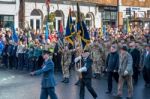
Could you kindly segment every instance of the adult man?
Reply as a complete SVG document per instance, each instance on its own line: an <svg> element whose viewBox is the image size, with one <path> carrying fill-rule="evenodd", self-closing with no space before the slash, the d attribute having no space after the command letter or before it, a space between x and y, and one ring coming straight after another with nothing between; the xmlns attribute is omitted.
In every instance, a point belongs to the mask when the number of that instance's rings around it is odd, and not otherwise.
<svg viewBox="0 0 150 99"><path fill-rule="evenodd" d="M135 42L133 42L129 44L130 48L130 51L129 51L133 59L133 76L134 84L137 84L138 80L139 71L140 65L139 66L140 62L140 52L136 47L136 46Z"/></svg>
<svg viewBox="0 0 150 99"><path fill-rule="evenodd" d="M118 88L118 92L117 96L120 96L118 97L122 96L122 90L124 82L125 80L127 82L128 88L128 98L127 96L128 99L132 98L133 90L132 80L133 70L133 66L132 68L133 61L132 57L127 51L127 46L123 45L121 49L120 57L119 66L119 71L118 69L119 77Z"/></svg>
<svg viewBox="0 0 150 99"><path fill-rule="evenodd" d="M108 86L108 91L107 89L106 94L110 94L112 91L112 78L113 76L115 80L118 84L118 78L119 78L118 74L117 70L118 72L119 62L119 55L117 51L117 46L113 45L112 45L110 50L112 51L108 54L106 61L106 71L108 74L108 80L107 78Z"/></svg>
<svg viewBox="0 0 150 99"><path fill-rule="evenodd" d="M79 74L80 72L82 77L80 79L80 99L84 99L85 93L85 86L86 86L88 90L92 95L94 99L98 98L97 97L97 94L96 93L92 87L91 84L93 83L91 82L92 76L92 65L93 61L90 57L90 55L89 50L84 50L84 53L83 51L82 56L84 60L84 65L78 70ZM80 59L79 57L78 59Z"/></svg>
<svg viewBox="0 0 150 99"><path fill-rule="evenodd" d="M143 56L143 63L142 61L143 64L142 65L144 66L143 71L143 77L145 81L145 87L150 87L150 44L148 45L147 43L146 48L146 50Z"/></svg>
<svg viewBox="0 0 150 99"><path fill-rule="evenodd" d="M104 58L103 53L104 53L102 49L103 48L100 48L98 44L100 44L96 41L94 44L94 46L92 50L92 53L93 65L94 77L96 78L100 78L102 71L102 66L103 68L104 64L103 56Z"/></svg>
<svg viewBox="0 0 150 99"><path fill-rule="evenodd" d="M43 58L45 61L43 65L42 69L32 72L31 71L31 75L36 75L43 74L42 82L41 84L42 86L40 99L48 99L48 95L50 95L51 99L58 99L55 93L55 89L56 83L54 79L54 64L51 58L52 54L51 53L47 51L43 51Z"/></svg>
<svg viewBox="0 0 150 99"><path fill-rule="evenodd" d="M71 63L71 58L72 54L71 56L72 50L69 50L68 45L69 44L66 44L64 49L62 49L62 66L63 78L62 82L65 83L69 83L70 72L69 71L69 67Z"/></svg>

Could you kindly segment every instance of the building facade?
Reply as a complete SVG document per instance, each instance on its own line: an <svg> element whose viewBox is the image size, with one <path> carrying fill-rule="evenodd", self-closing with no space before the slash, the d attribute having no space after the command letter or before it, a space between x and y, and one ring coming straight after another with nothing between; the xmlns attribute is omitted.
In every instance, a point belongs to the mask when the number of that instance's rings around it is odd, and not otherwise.
<svg viewBox="0 0 150 99"><path fill-rule="evenodd" d="M19 5L18 7L19 3L19 0L0 0L0 28L6 27L10 27L13 26L14 23L17 28L18 26L19 20L18 19L18 15Z"/></svg>
<svg viewBox="0 0 150 99"><path fill-rule="evenodd" d="M130 17L139 18L150 18L150 1L148 0L75 0L51 0L50 9L50 18L52 22L48 23L54 26L54 29L59 30L60 23L62 23L64 27L66 26L68 14L69 12L69 8L71 8L72 12L72 17L75 24L77 11L76 6L76 1L78 1L80 5L81 12L83 16L88 27L89 28L94 28L92 27L98 28L102 26L103 25L110 25L114 27L116 27L119 25L124 25L126 20ZM4 27L8 26L3 24L5 23L9 23L9 21L14 22L16 27L25 28L30 28L36 30L43 29L44 25L45 27L46 20L48 16L47 9L45 4L45 0L0 0L0 23L1 27Z"/></svg>

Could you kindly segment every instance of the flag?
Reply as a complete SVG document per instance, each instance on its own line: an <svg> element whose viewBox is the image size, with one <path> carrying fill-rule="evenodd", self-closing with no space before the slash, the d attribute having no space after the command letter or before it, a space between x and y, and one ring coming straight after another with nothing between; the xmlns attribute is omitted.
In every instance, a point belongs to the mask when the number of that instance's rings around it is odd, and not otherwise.
<svg viewBox="0 0 150 99"><path fill-rule="evenodd" d="M45 0L46 6L49 7L50 1L51 0Z"/></svg>
<svg viewBox="0 0 150 99"><path fill-rule="evenodd" d="M82 20L80 10L78 2L77 5L77 29L78 35L79 35L81 39L82 46L83 50L90 42L90 36L84 21Z"/></svg>
<svg viewBox="0 0 150 99"><path fill-rule="evenodd" d="M131 31L129 19L127 19L127 33L130 33Z"/></svg>
<svg viewBox="0 0 150 99"><path fill-rule="evenodd" d="M16 33L15 26L13 24L12 31L12 40L17 43L18 43L18 34Z"/></svg>
<svg viewBox="0 0 150 99"><path fill-rule="evenodd" d="M45 40L47 41L49 37L49 29L48 22L46 22L46 26L45 35Z"/></svg>
<svg viewBox="0 0 150 99"><path fill-rule="evenodd" d="M67 23L66 29L65 40L71 44L73 45L74 44L73 40L74 42L73 38L74 40L73 35L75 34L75 30L73 24L71 13L71 9L69 9L69 13Z"/></svg>
<svg viewBox="0 0 150 99"><path fill-rule="evenodd" d="M62 37L64 32L62 22L61 20L60 25L60 30L59 28L60 37Z"/></svg>

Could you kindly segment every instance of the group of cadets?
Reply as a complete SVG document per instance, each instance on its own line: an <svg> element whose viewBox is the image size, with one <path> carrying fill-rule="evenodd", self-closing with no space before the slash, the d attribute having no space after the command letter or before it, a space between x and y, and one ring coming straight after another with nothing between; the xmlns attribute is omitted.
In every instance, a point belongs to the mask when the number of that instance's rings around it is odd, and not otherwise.
<svg viewBox="0 0 150 99"><path fill-rule="evenodd" d="M150 87L150 38L149 33L144 35L145 34L134 35L134 32L133 35L129 34L109 34L109 39L105 40L103 37L99 36L95 37L91 42L89 46L90 57L92 58L93 62L92 69L93 73L93 77L99 79L102 75L105 72L103 71L107 72L108 82L108 91L105 93L111 93L112 91L112 77L114 77L119 86L118 91L118 95L121 95L122 86L124 79L127 80L130 89L129 91L130 97L131 95L132 87L134 87L130 84L132 83L132 77L133 79L133 83L136 84L138 83L138 76L143 69L143 73L146 87ZM83 51L78 39L77 38L74 42L74 46L71 45L65 41L59 40L55 42L51 43L47 41L47 43L44 43L45 38L44 38L43 34L31 33L32 37L28 38L25 33L18 33L19 37L19 42L14 42L11 38L11 31L7 31L4 33L5 32L0 32L0 37L1 57L4 67L11 69L16 68L14 69L23 70L25 69L29 71L33 71L41 68L42 66L43 61L42 54L43 50L48 50L52 52L53 52L53 59L55 66L58 70L62 70L63 78L62 82L65 83L69 83L70 73L70 66L75 66L76 70L80 68L82 64L82 62L77 62L79 63L74 62L75 57L77 57L81 55ZM129 64L133 66L131 67L132 70L130 72L123 69ZM128 56L131 61L131 63L127 64L123 62L128 60ZM126 77L120 75L124 75L124 73L126 74L130 74L130 76ZM145 35L149 35L148 39ZM125 65L125 67L119 67L123 65Z"/></svg>

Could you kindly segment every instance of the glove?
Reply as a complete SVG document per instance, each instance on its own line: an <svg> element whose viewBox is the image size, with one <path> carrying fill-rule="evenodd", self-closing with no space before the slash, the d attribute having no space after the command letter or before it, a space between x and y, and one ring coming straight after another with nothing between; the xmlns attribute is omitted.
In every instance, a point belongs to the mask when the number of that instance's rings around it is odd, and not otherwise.
<svg viewBox="0 0 150 99"><path fill-rule="evenodd" d="M112 72L116 73L118 71L115 70Z"/></svg>
<svg viewBox="0 0 150 99"><path fill-rule="evenodd" d="M127 70L124 72L124 76L128 75L128 71Z"/></svg>
<svg viewBox="0 0 150 99"><path fill-rule="evenodd" d="M86 72L87 70L87 68L85 67L83 67L77 70L77 71L81 73L82 72Z"/></svg>

